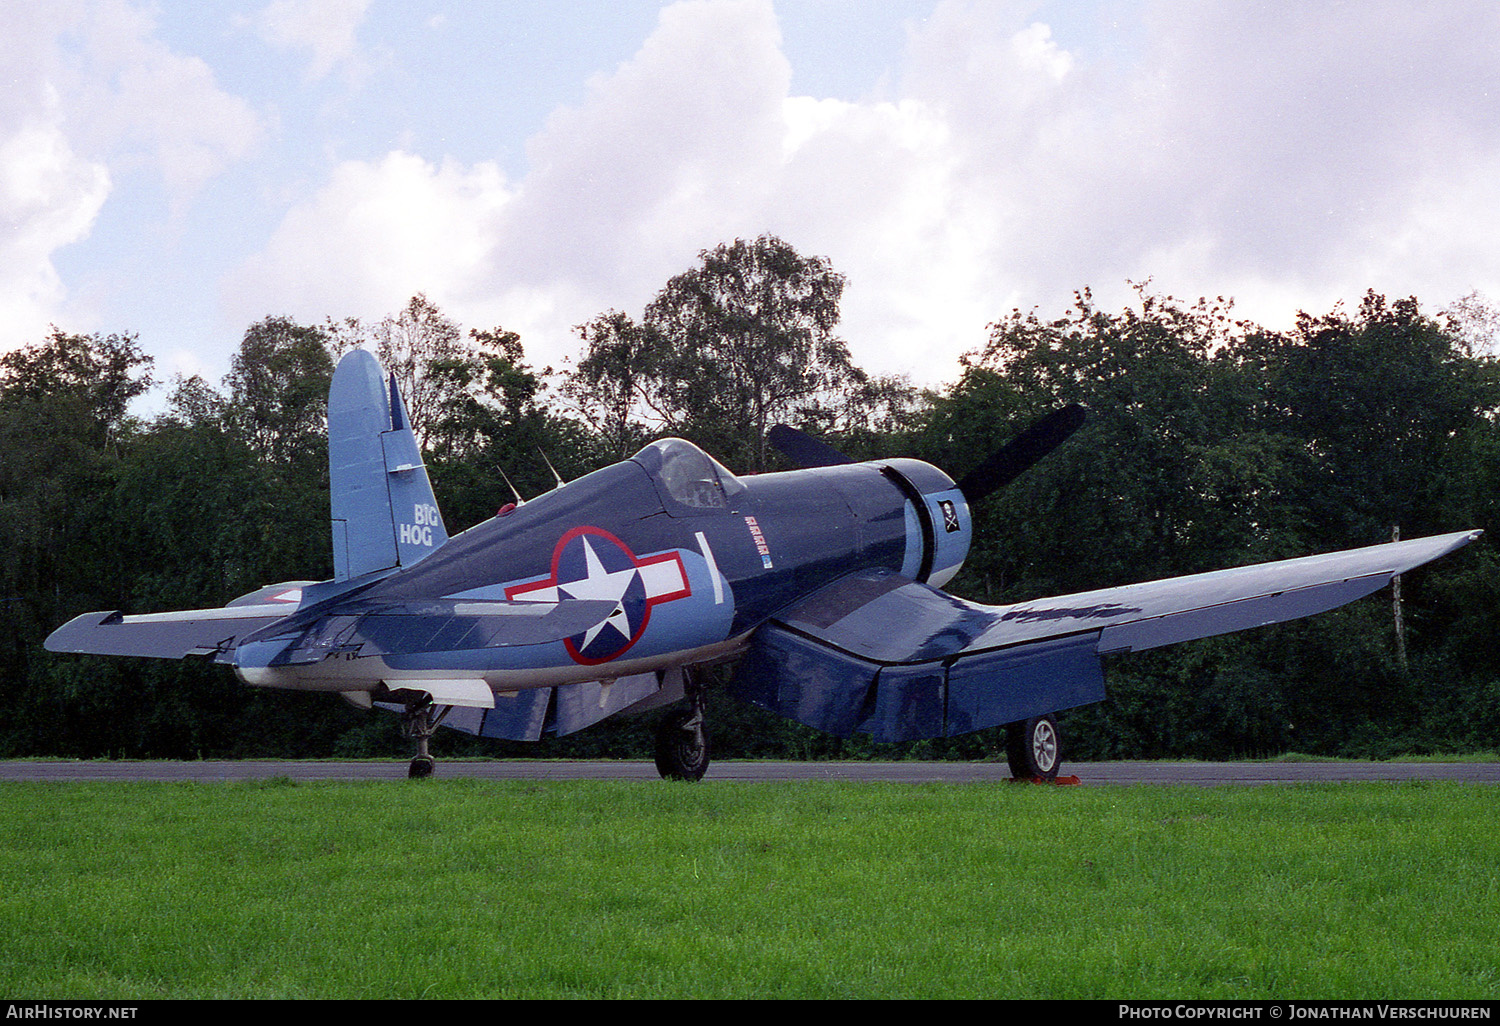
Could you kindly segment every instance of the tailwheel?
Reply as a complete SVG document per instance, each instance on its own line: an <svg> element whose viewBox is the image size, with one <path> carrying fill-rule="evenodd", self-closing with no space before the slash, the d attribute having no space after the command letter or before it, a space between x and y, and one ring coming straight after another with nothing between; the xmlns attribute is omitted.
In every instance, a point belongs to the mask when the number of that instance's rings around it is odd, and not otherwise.
<svg viewBox="0 0 1500 1026"><path fill-rule="evenodd" d="M403 735L416 741L418 751L409 764L408 777L414 779L430 777L434 773L436 762L429 752L429 740L432 734L451 710L451 706L434 704L429 697L424 695L422 699L407 703L402 715L401 728Z"/></svg>
<svg viewBox="0 0 1500 1026"><path fill-rule="evenodd" d="M435 760L429 755L418 755L412 759L409 765L408 776L412 779L424 778L432 775L435 769Z"/></svg>
<svg viewBox="0 0 1500 1026"><path fill-rule="evenodd" d="M655 763L662 778L672 780L699 781L704 775L710 762L708 740L704 723L705 702L703 689L688 675L686 681L686 689L689 706L669 714L658 727L656 738Z"/></svg>
<svg viewBox="0 0 1500 1026"><path fill-rule="evenodd" d="M1007 724L1007 758L1012 777L1021 780L1056 781L1060 764L1060 737L1054 717L1049 714Z"/></svg>

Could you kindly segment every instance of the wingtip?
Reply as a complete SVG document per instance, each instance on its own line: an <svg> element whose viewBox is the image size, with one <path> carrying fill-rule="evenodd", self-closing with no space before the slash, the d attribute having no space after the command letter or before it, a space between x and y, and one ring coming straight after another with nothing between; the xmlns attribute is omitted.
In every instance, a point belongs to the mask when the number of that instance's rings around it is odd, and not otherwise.
<svg viewBox="0 0 1500 1026"><path fill-rule="evenodd" d="M90 631L98 627L107 626L123 622L123 613L119 610L89 612L75 616L51 632L43 641L43 647L46 651L59 654L88 654L88 650L77 647L77 640L81 632Z"/></svg>

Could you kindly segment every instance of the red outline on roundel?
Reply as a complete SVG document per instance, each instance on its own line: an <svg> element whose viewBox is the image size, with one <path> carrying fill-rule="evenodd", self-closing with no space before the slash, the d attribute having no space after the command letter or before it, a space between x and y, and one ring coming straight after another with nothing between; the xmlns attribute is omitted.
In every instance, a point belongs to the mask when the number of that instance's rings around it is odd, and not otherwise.
<svg viewBox="0 0 1500 1026"><path fill-rule="evenodd" d="M609 531L590 525L585 525L568 530L556 543L552 554L550 576L545 579L506 588L505 595L508 601L528 592L556 586L561 555L567 545L581 535L590 534L604 538L624 552L636 568L675 561L683 584L683 588L656 596L648 596L640 622L632 636L622 648L606 657L594 659L582 656L570 638L564 639L564 644L571 658L580 665L598 665L615 660L629 650L644 634L650 621L651 609L657 604L691 596L691 587L686 569L677 550L669 550L646 558L638 557L628 545Z"/></svg>

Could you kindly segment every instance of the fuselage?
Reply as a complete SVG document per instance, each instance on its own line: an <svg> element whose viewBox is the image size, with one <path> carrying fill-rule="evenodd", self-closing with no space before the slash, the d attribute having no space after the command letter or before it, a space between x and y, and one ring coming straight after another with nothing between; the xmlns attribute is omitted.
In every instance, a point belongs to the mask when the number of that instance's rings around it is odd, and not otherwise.
<svg viewBox="0 0 1500 1026"><path fill-rule="evenodd" d="M968 507L949 477L927 463L901 460L736 477L690 443L670 438L469 529L426 557L350 592L346 609L334 598L312 631L346 631L313 662L304 639L300 661L289 661L285 634L240 646L234 662L242 679L253 684L339 691L366 690L382 681L451 678L482 679L498 691L603 679L730 656L755 627L777 611L850 572L879 566L940 586L956 572L968 550ZM408 608L433 599L470 604L594 601L606 615L585 629L556 639L513 643L458 605L447 618L384 615L369 610Z"/></svg>

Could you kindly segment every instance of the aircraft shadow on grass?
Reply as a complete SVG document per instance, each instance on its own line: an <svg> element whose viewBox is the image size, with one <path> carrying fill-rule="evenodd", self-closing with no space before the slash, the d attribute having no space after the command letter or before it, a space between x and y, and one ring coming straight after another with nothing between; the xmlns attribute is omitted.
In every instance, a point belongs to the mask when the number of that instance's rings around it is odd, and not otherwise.
<svg viewBox="0 0 1500 1026"><path fill-rule="evenodd" d="M438 725L489 737L532 741L572 733L606 718L681 703L658 727L656 764L664 777L698 780L709 764L701 667L734 660L731 695L834 735L868 734L882 742L949 736L1006 724L1011 771L1018 778L1055 779L1060 755L1055 712L1104 699L1103 657L1314 615L1371 594L1399 574L1457 549L1480 535L1469 531L1001 606L971 603L940 590L961 568L971 540L970 504L1003 487L1066 440L1086 419L1077 405L1059 409L1004 446L960 481L913 458L855 462L801 431L778 425L767 436L799 470L739 477L686 440L666 439L449 538L398 389L370 353L355 349L341 359L331 385L328 414L334 578L264 587L220 608L138 615L96 611L76 617L45 639L50 652L215 660L249 685L336 693L358 706L396 710L417 748L410 775L433 772L427 741Z"/></svg>

